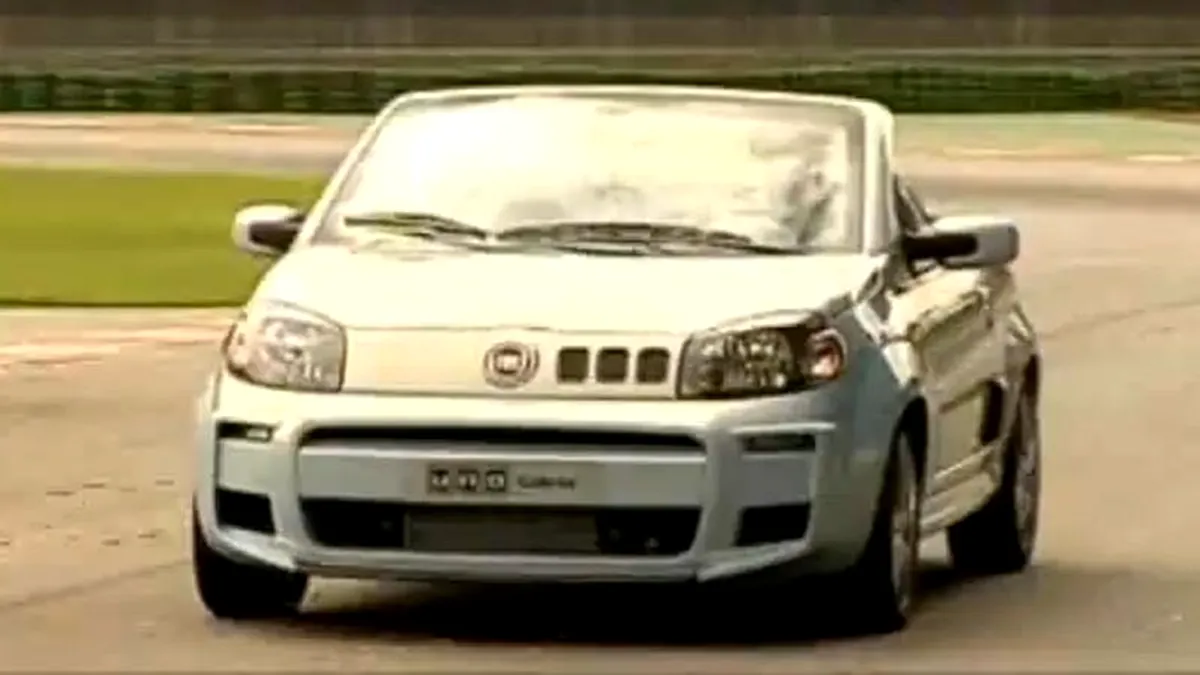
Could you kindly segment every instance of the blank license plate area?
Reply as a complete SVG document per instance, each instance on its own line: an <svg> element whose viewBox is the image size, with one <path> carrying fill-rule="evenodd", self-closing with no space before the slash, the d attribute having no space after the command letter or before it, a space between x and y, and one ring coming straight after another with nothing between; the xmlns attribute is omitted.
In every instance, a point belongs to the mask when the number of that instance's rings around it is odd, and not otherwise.
<svg viewBox="0 0 1200 675"><path fill-rule="evenodd" d="M594 553L597 548L597 522L594 514L562 512L526 512L503 509L474 508L467 510L434 509L410 511L406 517L407 543L411 550L445 553L581 553Z"/></svg>

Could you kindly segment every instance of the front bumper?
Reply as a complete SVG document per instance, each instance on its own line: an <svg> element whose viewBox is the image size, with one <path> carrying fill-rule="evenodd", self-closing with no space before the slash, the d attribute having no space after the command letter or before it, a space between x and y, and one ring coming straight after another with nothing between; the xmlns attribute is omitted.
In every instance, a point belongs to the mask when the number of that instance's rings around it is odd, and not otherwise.
<svg viewBox="0 0 1200 675"><path fill-rule="evenodd" d="M267 390L224 378L202 400L198 440L197 507L203 534L209 545L231 557L328 577L478 581L706 581L780 567L795 573L839 568L853 561L867 536L886 449L856 442L850 421L839 422L836 409L819 391L772 399L727 402L515 400L473 398L300 394ZM656 533L658 550L493 549L465 550L416 547L407 526L395 545L380 545L378 527L369 539L354 539L365 517L376 518L381 508L405 515L414 510L482 514L497 524L511 510L536 513L626 514L622 523L644 524L671 513L672 533L687 532L673 547ZM504 466L512 488L502 493L430 492L430 468ZM257 500L266 516L249 520L229 517L228 502Z"/></svg>

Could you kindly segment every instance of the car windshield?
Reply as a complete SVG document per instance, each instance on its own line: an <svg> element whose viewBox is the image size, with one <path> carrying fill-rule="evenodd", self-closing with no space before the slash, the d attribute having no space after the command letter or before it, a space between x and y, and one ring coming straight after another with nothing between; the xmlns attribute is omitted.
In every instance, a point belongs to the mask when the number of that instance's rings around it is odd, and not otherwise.
<svg viewBox="0 0 1200 675"><path fill-rule="evenodd" d="M538 245L584 251L659 253L710 250L747 254L854 250L861 238L856 205L861 194L852 137L853 121L844 108L829 104L767 102L751 97L719 98L657 95L511 94L397 108L382 124L336 194L318 239L352 241L383 236L487 250Z"/></svg>

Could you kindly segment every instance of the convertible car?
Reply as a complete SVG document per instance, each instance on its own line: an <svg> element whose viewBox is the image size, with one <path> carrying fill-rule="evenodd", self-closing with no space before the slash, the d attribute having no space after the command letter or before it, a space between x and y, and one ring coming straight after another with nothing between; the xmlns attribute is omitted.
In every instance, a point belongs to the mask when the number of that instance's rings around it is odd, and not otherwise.
<svg viewBox="0 0 1200 675"><path fill-rule="evenodd" d="M905 627L915 605L919 542L945 532L955 566L977 574L1012 573L1029 565L1036 537L1040 488L1039 399L1041 360L1034 330L1019 302L1010 264L1019 253L1018 228L1002 216L932 216L893 162L893 116L878 103L841 97L666 86L471 87L403 95L387 105L357 141L310 209L262 202L236 213L233 237L246 252L275 259L230 329L199 407L192 563L198 595L211 614L226 619L268 618L298 611L312 577L478 582L707 583L755 580L783 584L816 576L864 629L885 632Z"/></svg>

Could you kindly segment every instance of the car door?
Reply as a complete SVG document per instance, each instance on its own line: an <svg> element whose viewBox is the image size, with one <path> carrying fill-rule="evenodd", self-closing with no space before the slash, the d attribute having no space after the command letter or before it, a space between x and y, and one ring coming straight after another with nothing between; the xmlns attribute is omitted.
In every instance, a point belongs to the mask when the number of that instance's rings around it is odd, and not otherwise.
<svg viewBox="0 0 1200 675"><path fill-rule="evenodd" d="M952 506L955 488L975 492L968 483L979 471L980 434L987 409L988 384L1003 362L1003 347L995 345L995 318L990 305L986 271L949 269L933 261L908 262L904 278L897 288L901 301L908 305L907 336L917 352L935 428L930 436L926 487L930 497L944 496L947 507ZM901 178L894 180L895 217L900 231L915 232L932 227L932 218L915 192ZM940 503L931 502L927 513L933 516Z"/></svg>

